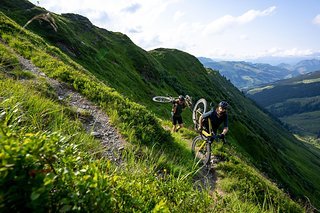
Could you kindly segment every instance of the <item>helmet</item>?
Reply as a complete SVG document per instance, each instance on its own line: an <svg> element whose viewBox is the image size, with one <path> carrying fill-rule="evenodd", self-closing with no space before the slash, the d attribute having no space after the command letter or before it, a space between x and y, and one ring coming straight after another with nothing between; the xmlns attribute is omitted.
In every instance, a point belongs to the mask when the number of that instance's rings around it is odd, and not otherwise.
<svg viewBox="0 0 320 213"><path fill-rule="evenodd" d="M184 96L180 95L179 97L179 101L180 100L184 101L185 100Z"/></svg>
<svg viewBox="0 0 320 213"><path fill-rule="evenodd" d="M219 106L223 108L223 109L227 109L229 104L225 101L221 101L219 104Z"/></svg>

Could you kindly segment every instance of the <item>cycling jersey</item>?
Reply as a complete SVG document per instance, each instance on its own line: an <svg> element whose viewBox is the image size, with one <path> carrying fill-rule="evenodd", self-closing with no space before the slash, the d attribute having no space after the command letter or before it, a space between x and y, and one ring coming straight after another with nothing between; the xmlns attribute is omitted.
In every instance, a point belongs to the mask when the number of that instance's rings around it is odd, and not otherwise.
<svg viewBox="0 0 320 213"><path fill-rule="evenodd" d="M216 110L212 110L208 112L203 114L202 117L205 120L209 118L211 121L212 126L212 130L215 134L217 131L217 130L222 123L224 123L224 128L227 128L228 126L228 114L226 112L224 113L219 117L217 112Z"/></svg>
<svg viewBox="0 0 320 213"><path fill-rule="evenodd" d="M181 103L179 103L179 100L175 100L171 103L173 103L172 114L172 121L173 125L176 125L178 122L178 124L182 124L183 122L182 117L181 115L183 110L186 106L185 102Z"/></svg>
<svg viewBox="0 0 320 213"><path fill-rule="evenodd" d="M181 104L180 105L178 100L177 100L173 102L173 111L174 109L173 114L175 116L181 116L181 114L184 108L186 107L185 102L184 102Z"/></svg>

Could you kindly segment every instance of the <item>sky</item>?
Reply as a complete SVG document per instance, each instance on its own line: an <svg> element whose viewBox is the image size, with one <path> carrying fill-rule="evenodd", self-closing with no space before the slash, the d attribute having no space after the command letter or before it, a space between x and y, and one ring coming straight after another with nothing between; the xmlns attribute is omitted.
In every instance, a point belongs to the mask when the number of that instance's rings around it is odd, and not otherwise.
<svg viewBox="0 0 320 213"><path fill-rule="evenodd" d="M247 60L270 57L285 57L289 58L300 57L320 59L320 0L30 0L36 5L58 14L65 13L75 13L87 17L95 25L110 31L124 33L138 46L148 51L159 47L179 49L197 57L204 57L223 60Z"/></svg>

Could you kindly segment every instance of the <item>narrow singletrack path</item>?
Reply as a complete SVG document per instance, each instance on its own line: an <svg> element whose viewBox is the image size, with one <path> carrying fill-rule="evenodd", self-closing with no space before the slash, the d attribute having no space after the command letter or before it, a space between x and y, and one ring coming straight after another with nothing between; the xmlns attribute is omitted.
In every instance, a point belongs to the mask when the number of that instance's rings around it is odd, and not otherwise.
<svg viewBox="0 0 320 213"><path fill-rule="evenodd" d="M18 58L20 63L24 69L32 72L38 77L45 78L49 84L55 91L58 98L62 103L70 106L78 112L80 121L82 122L83 126L89 134L93 135L96 139L100 140L104 148L102 154L109 159L117 163L121 163L121 152L125 146L125 142L117 130L110 124L109 119L105 112L100 109L100 108L70 87L66 84L58 81L54 79L48 77L37 67L33 65L31 61L15 53ZM86 116L81 116L81 112L86 112Z"/></svg>

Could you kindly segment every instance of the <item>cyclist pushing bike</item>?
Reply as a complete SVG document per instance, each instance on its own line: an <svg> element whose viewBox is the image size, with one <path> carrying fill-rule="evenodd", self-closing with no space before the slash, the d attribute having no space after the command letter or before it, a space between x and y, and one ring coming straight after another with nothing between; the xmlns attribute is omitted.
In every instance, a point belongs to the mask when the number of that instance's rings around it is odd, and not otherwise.
<svg viewBox="0 0 320 213"><path fill-rule="evenodd" d="M213 133L221 139L225 139L224 138L228 131L228 112L227 114L228 103L225 101L221 101L215 109L212 109L212 110L201 115L199 119L199 125L198 129L201 130L202 130L204 126L208 131L208 119L210 119ZM219 127L222 123L224 123L224 127L222 132L220 133L222 134L217 135L217 131Z"/></svg>
<svg viewBox="0 0 320 213"><path fill-rule="evenodd" d="M180 95L178 98L178 99L172 101L173 106L172 109L172 121L173 125L172 132L176 132L181 128L183 127L183 122L181 114L183 110L186 106L185 100L184 96ZM177 124L179 125L177 128Z"/></svg>
<svg viewBox="0 0 320 213"><path fill-rule="evenodd" d="M199 131L199 135L194 138L192 142L192 152L197 159L201 159L206 167L210 169L211 167L211 146L214 141L218 142L223 140L223 143L226 143L225 136L228 131L228 112L227 114L228 103L225 101L221 101L216 108L210 111L206 112L207 106L207 101L202 98L197 101L194 107L192 115L192 118L195 125L195 129ZM222 133L217 136L218 127L224 122L224 127Z"/></svg>

